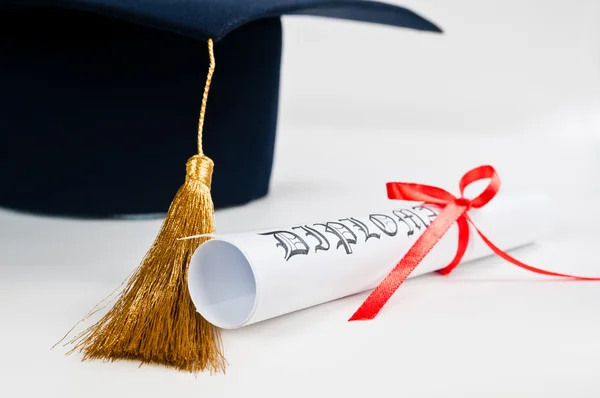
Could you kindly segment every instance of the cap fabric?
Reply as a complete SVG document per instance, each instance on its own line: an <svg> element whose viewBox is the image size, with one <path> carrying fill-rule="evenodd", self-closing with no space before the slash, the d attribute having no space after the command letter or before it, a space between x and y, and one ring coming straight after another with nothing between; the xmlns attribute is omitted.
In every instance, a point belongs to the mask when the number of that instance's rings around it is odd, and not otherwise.
<svg viewBox="0 0 600 398"><path fill-rule="evenodd" d="M206 39L214 39L217 64L209 99L204 137L204 152L215 161L212 193L216 208L236 206L264 196L268 191L276 132L282 38L280 15L310 15L370 22L440 33L437 26L405 8L382 3L356 0L98 0L28 1L0 0L0 206L37 213L83 217L107 217L164 213L185 176L185 162L195 152L197 122L208 65Z"/></svg>

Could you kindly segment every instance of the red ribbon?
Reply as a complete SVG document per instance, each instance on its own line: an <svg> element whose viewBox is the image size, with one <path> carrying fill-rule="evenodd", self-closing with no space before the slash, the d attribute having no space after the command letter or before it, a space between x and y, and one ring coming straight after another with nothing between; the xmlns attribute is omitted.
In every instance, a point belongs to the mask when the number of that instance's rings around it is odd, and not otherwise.
<svg viewBox="0 0 600 398"><path fill-rule="evenodd" d="M456 255L450 264L438 272L444 275L449 274L460 262L467 249L469 240L469 222L473 226L479 235L495 254L519 267L538 274L584 280L600 281L600 278L583 277L547 271L530 266L512 257L497 247L474 225L467 212L472 208L480 208L486 205L497 193L500 187L500 178L492 166L487 165L478 167L466 173L461 179L459 184L461 197L457 198L450 193L440 188L421 184L394 182L386 184L389 199L415 201L442 206L443 209L391 272L373 291L348 321L373 319L400 286L456 221L458 226L458 247ZM473 199L464 198L464 190L469 184L485 179L490 179L488 186L480 195Z"/></svg>

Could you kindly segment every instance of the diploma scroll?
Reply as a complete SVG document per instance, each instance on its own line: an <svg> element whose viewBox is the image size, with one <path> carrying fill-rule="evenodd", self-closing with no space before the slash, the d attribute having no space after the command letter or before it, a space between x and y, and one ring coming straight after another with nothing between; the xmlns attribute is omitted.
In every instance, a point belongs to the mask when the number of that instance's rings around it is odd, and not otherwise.
<svg viewBox="0 0 600 398"><path fill-rule="evenodd" d="M190 294L198 312L215 326L226 329L234 329L354 294L372 289L383 280L440 212L440 207L425 205L396 206L359 217L349 217L259 231L219 235L201 245L192 257L188 277ZM470 216L479 228L504 251L532 243L543 232L546 204L544 198L533 196L507 197L499 195L484 208L470 211ZM455 224L412 273L412 277L442 269L450 263L456 253L458 238ZM491 250L483 243L473 229L470 243L463 262L478 259L492 254Z"/></svg>

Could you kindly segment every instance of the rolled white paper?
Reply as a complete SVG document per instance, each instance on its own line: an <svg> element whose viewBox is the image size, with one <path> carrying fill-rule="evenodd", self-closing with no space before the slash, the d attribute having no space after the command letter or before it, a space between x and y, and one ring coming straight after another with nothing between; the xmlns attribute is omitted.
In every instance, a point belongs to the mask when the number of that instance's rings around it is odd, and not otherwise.
<svg viewBox="0 0 600 398"><path fill-rule="evenodd" d="M234 329L371 289L377 286L395 266L440 211L436 206L418 206L394 207L387 211L372 213L362 217L350 217L315 223L299 224L281 228L216 236L199 247L192 258L188 276L189 290L197 311L213 325L226 329ZM543 230L546 206L543 198L534 196L506 197L499 195L483 208L469 212L473 221L500 249L507 250L532 243ZM448 265L456 253L458 240L456 223L409 276L413 277L441 269ZM472 229L471 241L463 262L491 255L491 251Z"/></svg>

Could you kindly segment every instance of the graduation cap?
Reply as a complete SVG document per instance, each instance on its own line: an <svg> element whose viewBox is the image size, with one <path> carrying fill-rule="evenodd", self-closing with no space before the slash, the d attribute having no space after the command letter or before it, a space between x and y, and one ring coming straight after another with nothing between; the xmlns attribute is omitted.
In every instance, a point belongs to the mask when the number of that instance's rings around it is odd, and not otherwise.
<svg viewBox="0 0 600 398"><path fill-rule="evenodd" d="M187 289L187 272L193 251L214 232L214 202L217 207L235 206L264 196L268 190L276 130L282 38L280 15L309 15L369 22L440 33L439 27L404 8L378 2L351 0L0 0L0 206L56 215L103 217L168 212L153 246L118 295L113 307L98 322L71 340L87 359L133 359L148 363L157 363L193 372L206 369L223 371L225 362L221 352L219 332L196 312ZM220 65L215 73L215 51ZM179 238L206 235L185 241ZM194 155L197 130L198 152ZM217 166L212 179L213 159ZM186 174L182 169L187 159Z"/></svg>
<svg viewBox="0 0 600 398"><path fill-rule="evenodd" d="M221 208L243 204L266 195L269 187L276 131L282 42L281 15L311 15L377 23L426 31L440 32L437 26L407 9L387 4L357 0L48 0L0 0L0 180L3 185L0 206L39 213L84 217L104 217L164 213L181 181L181 164L188 158L193 147L207 64L206 41L210 38L215 41L219 64L212 87L204 138L204 151L216 162L212 190L215 207Z"/></svg>

